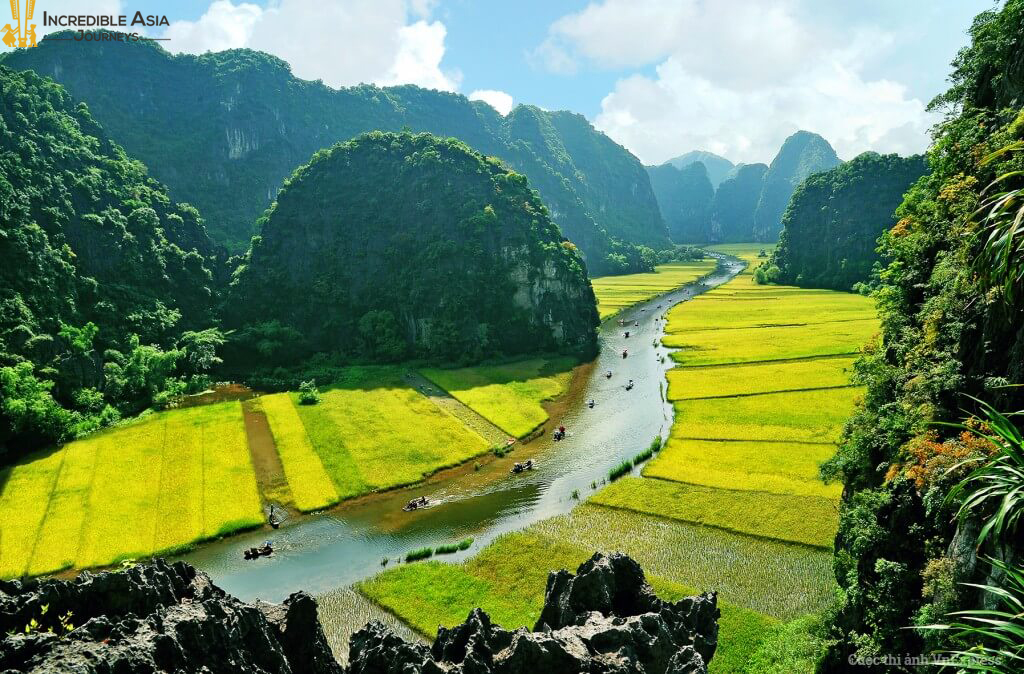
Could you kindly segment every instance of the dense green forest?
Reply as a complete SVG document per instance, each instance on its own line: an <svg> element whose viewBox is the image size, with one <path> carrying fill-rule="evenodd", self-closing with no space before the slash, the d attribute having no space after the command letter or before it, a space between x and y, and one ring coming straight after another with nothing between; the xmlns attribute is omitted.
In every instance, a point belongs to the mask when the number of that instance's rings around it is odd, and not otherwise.
<svg viewBox="0 0 1024 674"><path fill-rule="evenodd" d="M819 135L805 131L798 131L787 138L765 173L761 192L754 216L753 240L768 242L777 240L781 229L782 217L793 193L800 184L812 174L830 169L838 165L840 161L835 152L826 140Z"/></svg>
<svg viewBox="0 0 1024 674"><path fill-rule="evenodd" d="M783 217L783 230L771 260L754 277L761 282L776 282L799 286L849 290L856 284L868 282L873 266L880 260L876 250L878 237L897 223L894 214L908 188L927 171L926 160L921 156L902 158L894 154L884 156L871 152L867 152L835 168L812 175L795 192Z"/></svg>
<svg viewBox="0 0 1024 674"><path fill-rule="evenodd" d="M293 174L260 222L261 231L234 276L226 305L226 324L239 331L236 343L245 362L290 363L314 353L333 353L336 359L360 358L393 362L412 356L444 361L471 362L496 355L558 350L590 358L595 352L597 316L594 295L576 246L565 240L525 178L458 141L422 134L373 132L319 153Z"/></svg>
<svg viewBox="0 0 1024 674"><path fill-rule="evenodd" d="M164 187L147 176L147 169L110 140L82 102L77 105L62 87L31 72L18 73L0 65L0 273L0 461L42 444L85 432L166 399L169 393L206 385L203 373L216 362L215 350L222 336L212 329L217 265L199 213L189 205L171 202Z"/></svg>
<svg viewBox="0 0 1024 674"><path fill-rule="evenodd" d="M592 127L583 116L520 105L505 118L488 105L459 95L407 86L380 88L365 85L337 90L292 76L289 64L271 55L248 50L172 55L153 42L93 43L88 50L69 51L65 43L45 38L37 48L6 53L2 62L15 69L32 69L63 84L73 96L87 103L95 116L129 153L145 162L176 198L193 203L203 213L212 238L237 253L245 250L254 231L253 223L273 200L284 179L318 150L370 130L414 130L458 138L481 153L500 157L538 189L554 220L583 253L593 275L650 269L654 259L650 249L668 245L667 232L644 169L635 157Z"/></svg>
<svg viewBox="0 0 1024 674"><path fill-rule="evenodd" d="M754 217L765 175L768 168L765 164L756 163L739 166L723 180L716 190L710 207L709 240L720 242L745 242L753 239Z"/></svg>
<svg viewBox="0 0 1024 674"><path fill-rule="evenodd" d="M884 330L856 367L858 380L868 387L863 403L848 425L839 454L823 469L826 476L846 483L836 548L835 570L843 599L831 617L826 671L861 671L849 658L963 648L977 644L1019 650L1022 636L1006 627L1003 644L972 631L906 629L949 621L950 610L997 607L996 595L962 583L994 584L1019 602L1024 589L998 566L1021 567L1024 539L1020 527L1021 442L1003 423L980 408L976 397L1005 412L1024 408L1024 317L1021 290L1024 285L1021 233L1015 226L1024 165L1023 64L1019 45L1024 24L1024 1L1012 0L1002 8L979 14L970 30L972 42L954 61L950 89L932 102L932 109L946 113L927 156L931 172L911 188L896 212L897 224L880 238L881 254L888 261L876 292ZM992 440L939 422L957 422L972 414L983 418L970 424ZM1000 671L1019 671L1019 662L1005 661ZM977 501L978 488L987 488L988 497ZM977 470L963 489L956 485Z"/></svg>
<svg viewBox="0 0 1024 674"><path fill-rule="evenodd" d="M704 163L700 161L688 163L681 170L670 163L646 168L663 217L668 227L669 234L673 241L703 243L709 241L709 231L707 226L711 204L715 191Z"/></svg>

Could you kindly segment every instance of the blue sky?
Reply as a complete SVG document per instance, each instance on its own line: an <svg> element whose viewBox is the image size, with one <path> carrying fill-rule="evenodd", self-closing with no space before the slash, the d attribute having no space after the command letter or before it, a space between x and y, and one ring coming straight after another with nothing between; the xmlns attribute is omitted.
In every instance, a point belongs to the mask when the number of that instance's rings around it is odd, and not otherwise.
<svg viewBox="0 0 1024 674"><path fill-rule="evenodd" d="M966 42L965 31L975 14L994 5L990 0L817 1L807 0L520 0L514 3L486 0L183 0L37 0L37 11L166 14L173 23L166 46L174 51L202 52L241 45L270 51L290 62L297 75L339 86L366 81L384 85L408 82L477 96L503 109L511 101L579 112L649 164L698 148L715 151L737 161L769 161L784 137L801 127L823 134L845 159L866 149L906 153L923 150L934 117L923 112L924 104L944 88L950 60Z"/></svg>

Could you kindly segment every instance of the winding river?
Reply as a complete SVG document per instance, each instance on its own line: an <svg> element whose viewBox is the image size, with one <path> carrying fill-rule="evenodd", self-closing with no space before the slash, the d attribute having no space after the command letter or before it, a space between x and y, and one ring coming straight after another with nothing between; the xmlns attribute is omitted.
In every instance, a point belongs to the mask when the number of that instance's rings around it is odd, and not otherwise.
<svg viewBox="0 0 1024 674"><path fill-rule="evenodd" d="M673 366L660 342L666 309L729 280L742 270L743 263L733 258L720 258L718 266L701 285L694 283L632 307L600 326L600 352L594 363L581 367L568 394L552 405L549 429L562 423L569 431L565 440L553 443L549 432L500 459L483 462L477 471L472 463L440 473L417 487L363 497L316 515L299 518L272 533L275 555L254 561L243 560L243 550L269 538L266 530L255 531L204 545L180 558L209 573L217 585L244 600L280 601L296 590L317 594L348 585L380 572L384 558L393 562L411 549L474 537L470 550L443 557L447 561L458 561L473 554L497 536L569 510L583 499L605 480L611 467L645 449L656 435L666 436L672 421L672 406L665 401L665 371ZM421 511L403 512L401 508L410 498L426 494L435 505ZM539 468L519 475L510 475L512 462L535 458ZM631 325L628 339L616 319L623 318ZM624 389L629 379L636 383L631 392ZM592 409L586 404L591 397L596 403ZM620 357L625 347L630 357Z"/></svg>

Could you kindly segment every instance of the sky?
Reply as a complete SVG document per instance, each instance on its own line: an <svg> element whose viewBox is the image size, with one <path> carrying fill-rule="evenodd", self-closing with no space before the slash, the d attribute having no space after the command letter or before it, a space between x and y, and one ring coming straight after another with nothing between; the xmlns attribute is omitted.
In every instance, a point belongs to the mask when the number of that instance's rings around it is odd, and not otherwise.
<svg viewBox="0 0 1024 674"><path fill-rule="evenodd" d="M170 51L199 53L243 46L270 52L289 62L295 75L337 87L367 82L383 85L410 83L459 93L488 102L503 113L519 102L578 112L649 165L697 149L713 151L735 162L770 162L784 139L800 128L822 134L845 160L867 150L908 154L925 150L936 116L925 111L929 99L945 89L950 60L967 42L966 30L977 13L996 6L992 0L642 0L331 0L37 0L36 13L135 13L168 15L171 26L147 31Z"/></svg>

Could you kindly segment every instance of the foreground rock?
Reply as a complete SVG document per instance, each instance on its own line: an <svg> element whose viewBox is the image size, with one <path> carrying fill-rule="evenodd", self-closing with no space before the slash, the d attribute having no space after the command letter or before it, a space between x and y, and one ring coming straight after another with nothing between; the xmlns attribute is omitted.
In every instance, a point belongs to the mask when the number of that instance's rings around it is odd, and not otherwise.
<svg viewBox="0 0 1024 674"><path fill-rule="evenodd" d="M703 674L716 649L719 612L713 592L668 603L657 598L645 580L641 567L632 559L619 553L608 556L597 553L573 575L563 570L549 575L543 612L532 633L523 628L510 632L492 624L486 612L475 608L461 626L440 629L433 647L406 642L381 623L374 621L352 636L350 644L350 674L504 674L553 673Z"/></svg>
<svg viewBox="0 0 1024 674"><path fill-rule="evenodd" d="M341 674L342 668L333 657L318 620L315 600L305 593L294 593L283 604L243 603L216 587L205 574L182 562L171 564L160 560L119 572L91 574L86 571L72 581L49 580L0 582L0 632L6 635L0 646L0 673L26 672L91 674L131 672L206 672L210 674L248 672L275 674ZM25 627L35 620L41 628L25 634ZM68 632L60 617L75 628Z"/></svg>

